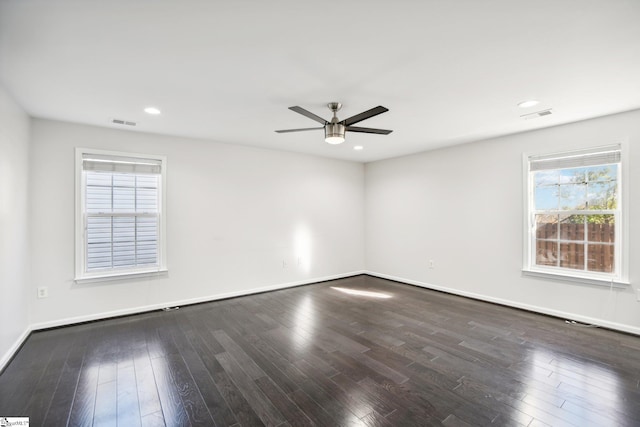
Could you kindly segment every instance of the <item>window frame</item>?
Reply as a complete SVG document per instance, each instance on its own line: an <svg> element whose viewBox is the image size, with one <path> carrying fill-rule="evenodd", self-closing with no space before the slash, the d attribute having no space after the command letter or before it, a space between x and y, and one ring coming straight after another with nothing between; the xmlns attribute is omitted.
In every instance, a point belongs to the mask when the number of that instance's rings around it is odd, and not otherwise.
<svg viewBox="0 0 640 427"><path fill-rule="evenodd" d="M524 275L591 285L599 285L625 287L630 284L628 275L629 259L628 243L629 239L628 220L628 186L627 143L624 141L616 144L549 153L523 153L523 264L522 271ZM531 168L531 161L542 157L557 158L584 155L607 151L614 149L620 150L620 160L618 164L617 191L617 206L615 220L614 265L615 271L611 273L593 272L585 270L577 270L555 266L543 266L535 264L536 248L536 214L534 198L535 185ZM610 211L601 211L593 210L589 214L595 214ZM561 213L569 215L576 212L569 210ZM589 243L585 234L585 247ZM555 170L569 169L560 167Z"/></svg>
<svg viewBox="0 0 640 427"><path fill-rule="evenodd" d="M75 283L86 283L109 280L114 280L158 275L168 272L167 264L166 235L166 179L167 161L166 156L76 147L75 152L75 279ZM125 157L139 159L141 162L145 160L152 160L160 162L159 186L158 195L158 264L151 267L114 268L88 272L86 266L87 259L86 224L87 219L86 204L86 181L83 166L83 158L87 155L105 156L117 158ZM116 213L115 216L121 215Z"/></svg>

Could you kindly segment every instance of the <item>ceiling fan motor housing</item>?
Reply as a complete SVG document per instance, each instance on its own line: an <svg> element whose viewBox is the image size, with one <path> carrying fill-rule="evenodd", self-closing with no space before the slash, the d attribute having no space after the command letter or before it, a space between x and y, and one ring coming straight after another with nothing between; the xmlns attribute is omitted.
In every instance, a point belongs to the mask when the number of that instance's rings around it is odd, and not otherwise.
<svg viewBox="0 0 640 427"><path fill-rule="evenodd" d="M342 124L334 122L331 122L326 124L324 128L325 130L325 141L330 144L339 144L345 141L345 133L346 127Z"/></svg>

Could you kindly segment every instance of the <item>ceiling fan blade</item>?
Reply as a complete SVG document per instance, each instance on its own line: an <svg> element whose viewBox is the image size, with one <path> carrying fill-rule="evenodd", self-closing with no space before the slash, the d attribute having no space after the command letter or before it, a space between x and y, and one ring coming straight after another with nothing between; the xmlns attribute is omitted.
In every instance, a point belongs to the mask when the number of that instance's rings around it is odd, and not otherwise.
<svg viewBox="0 0 640 427"><path fill-rule="evenodd" d="M274 132L281 133L286 133L293 132L306 131L313 130L324 129L324 127L315 127L313 128L307 128L291 129L281 130L277 130Z"/></svg>
<svg viewBox="0 0 640 427"><path fill-rule="evenodd" d="M324 125L329 122L322 118L323 117L318 116L303 108L298 106L291 106L293 107L289 107L289 109L303 115Z"/></svg>
<svg viewBox="0 0 640 427"><path fill-rule="evenodd" d="M341 121L345 126L348 126L359 122L382 113L389 111L386 107L378 106L371 109Z"/></svg>
<svg viewBox="0 0 640 427"><path fill-rule="evenodd" d="M351 126L347 126L346 129L347 131L352 132L370 133L375 134L382 134L386 135L391 133L393 131L391 130L379 129L371 128L359 127Z"/></svg>

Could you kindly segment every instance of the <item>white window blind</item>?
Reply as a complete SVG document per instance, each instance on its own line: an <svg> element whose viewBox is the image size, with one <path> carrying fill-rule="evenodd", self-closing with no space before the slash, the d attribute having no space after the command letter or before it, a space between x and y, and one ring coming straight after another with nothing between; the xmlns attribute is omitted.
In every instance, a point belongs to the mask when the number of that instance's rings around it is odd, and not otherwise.
<svg viewBox="0 0 640 427"><path fill-rule="evenodd" d="M113 156L94 154L83 154L83 170L88 171L118 172L125 173L154 174L157 175L161 173L161 161L153 159L144 159L121 156Z"/></svg>
<svg viewBox="0 0 640 427"><path fill-rule="evenodd" d="M162 160L89 153L83 153L81 160L83 239L83 263L81 275L94 275L154 270L161 268L161 206Z"/></svg>
<svg viewBox="0 0 640 427"><path fill-rule="evenodd" d="M529 157L529 161L530 171L561 169L583 167L611 164L620 163L621 159L621 151L620 146L616 145L617 146L605 147L596 151L590 150L575 152L568 154L557 154L542 156L533 156Z"/></svg>

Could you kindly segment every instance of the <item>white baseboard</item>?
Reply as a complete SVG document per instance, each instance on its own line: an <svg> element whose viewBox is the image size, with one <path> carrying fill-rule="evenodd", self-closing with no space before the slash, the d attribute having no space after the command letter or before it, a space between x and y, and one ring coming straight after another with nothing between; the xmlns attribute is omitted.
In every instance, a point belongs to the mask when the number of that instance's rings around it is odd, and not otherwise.
<svg viewBox="0 0 640 427"><path fill-rule="evenodd" d="M165 302L151 305L134 307L125 309L61 319L33 324L30 330L38 330L71 325L85 322L105 319L115 317L136 314L161 309L167 307L183 306L193 304L237 297L299 286L360 275L367 273L363 270L346 273L303 280L272 285L245 290L223 293L188 299Z"/></svg>
<svg viewBox="0 0 640 427"><path fill-rule="evenodd" d="M3 370L12 358L17 352L32 331L32 328L28 326L25 330L15 341L12 345L0 358L0 373Z"/></svg>
<svg viewBox="0 0 640 427"><path fill-rule="evenodd" d="M365 271L367 275L395 281L434 290L479 300L516 308L548 315L564 319L573 320L578 322L600 326L606 328L636 335L640 335L640 328L629 325L613 322L605 320L557 310L532 305L523 303L460 290L404 278L370 271Z"/></svg>

